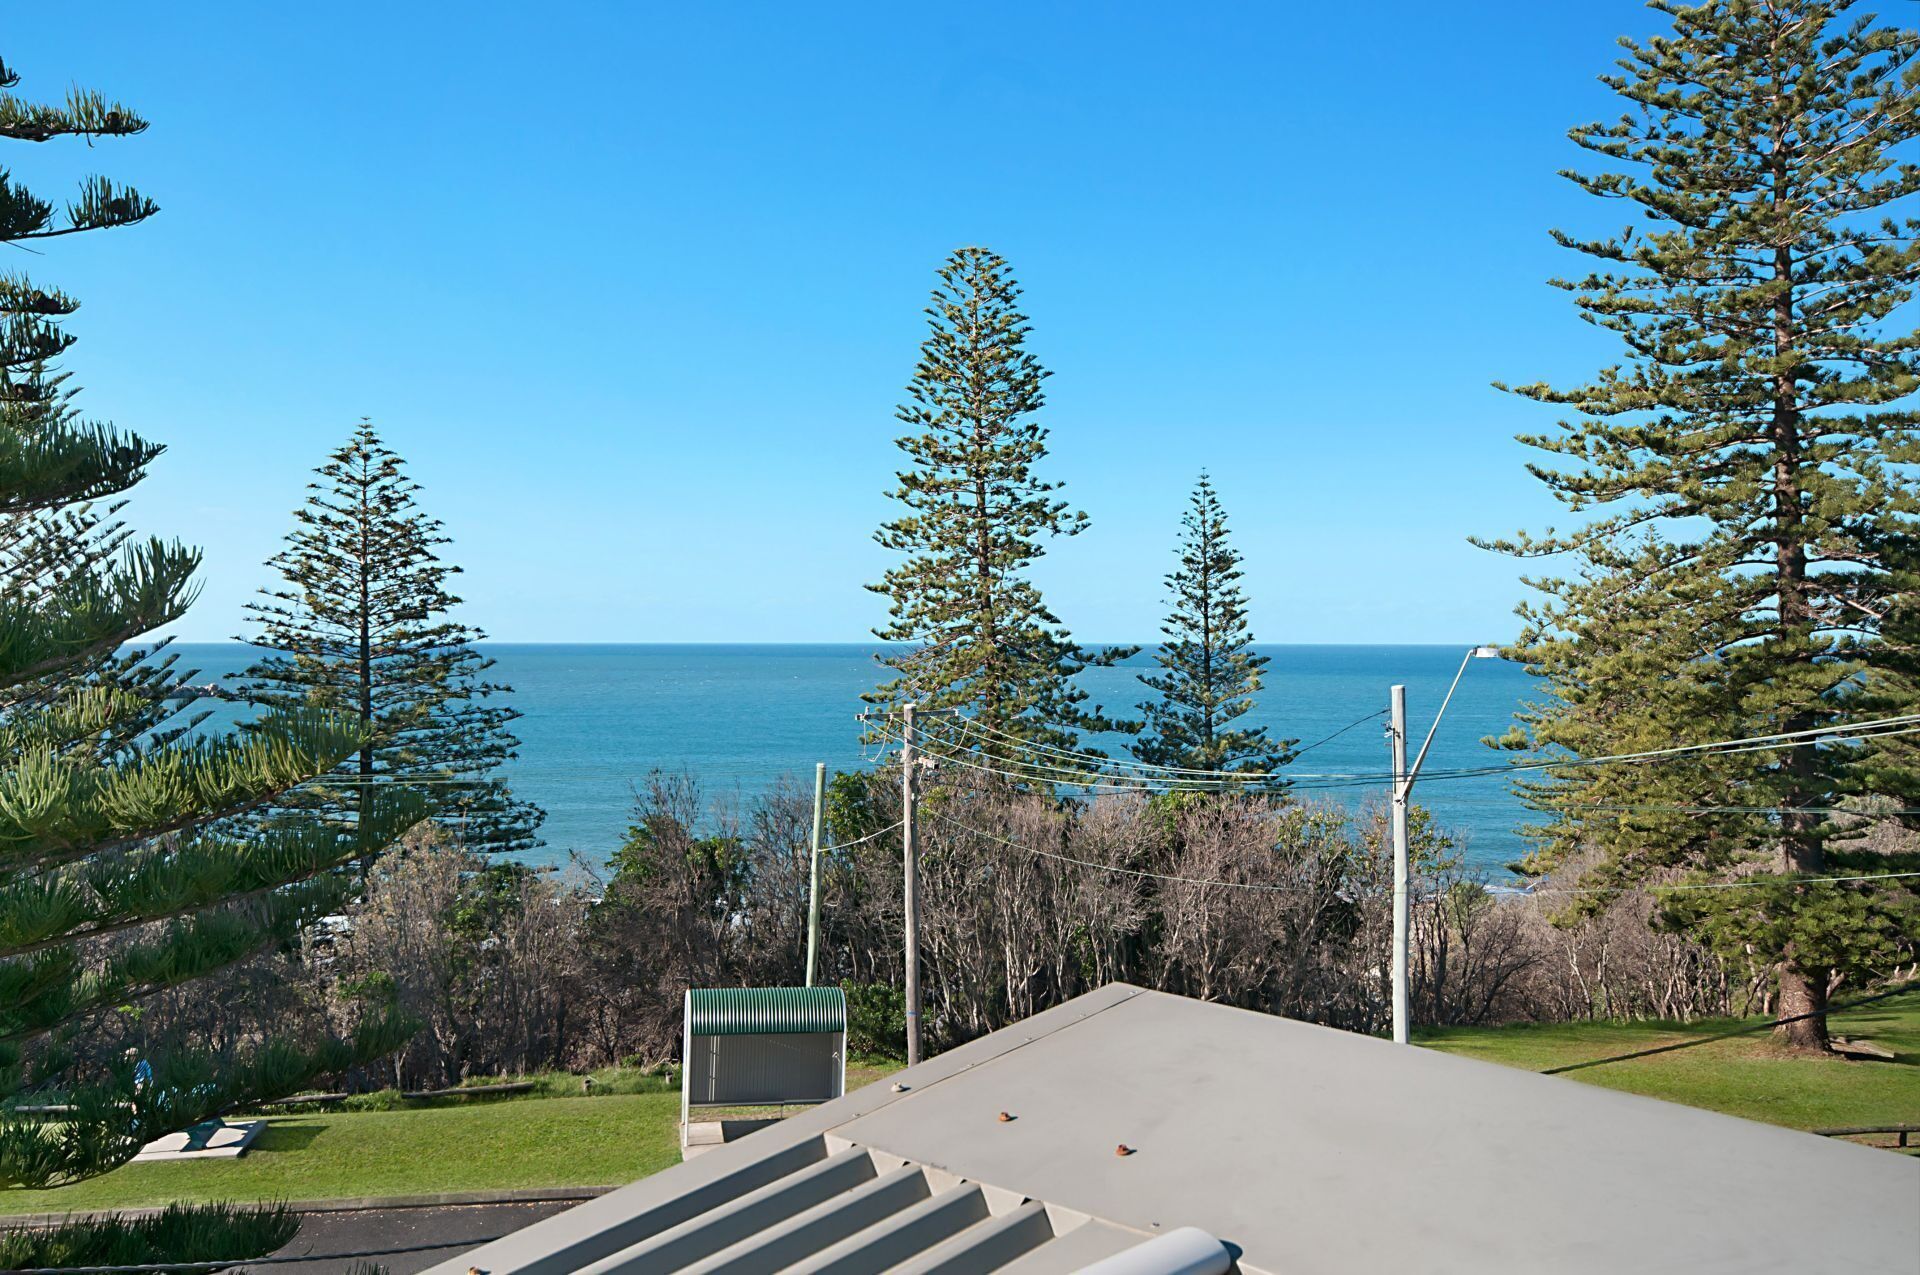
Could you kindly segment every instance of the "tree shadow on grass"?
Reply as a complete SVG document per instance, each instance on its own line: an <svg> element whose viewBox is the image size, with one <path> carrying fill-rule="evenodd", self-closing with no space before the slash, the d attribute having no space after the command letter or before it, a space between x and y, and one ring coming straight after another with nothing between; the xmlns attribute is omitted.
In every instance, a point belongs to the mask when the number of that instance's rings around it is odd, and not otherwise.
<svg viewBox="0 0 1920 1275"><path fill-rule="evenodd" d="M248 1150L248 1156L260 1151L274 1152L307 1150L326 1126L323 1121L307 1119L295 1119L270 1123L259 1135Z"/></svg>
<svg viewBox="0 0 1920 1275"><path fill-rule="evenodd" d="M1777 1020L1766 1019L1755 1023L1671 1043L1544 1069L1538 1074L1555 1075L1689 1049L1711 1043L1771 1030L1778 1025L1817 1016L1811 1013ZM1910 980L1892 988L1842 1004L1832 1005L1825 1012L1832 1016L1848 1014L1850 1024L1870 1019L1871 1015L1853 1015L1855 1008L1884 1002L1892 998L1902 996L1914 990L1914 981Z"/></svg>

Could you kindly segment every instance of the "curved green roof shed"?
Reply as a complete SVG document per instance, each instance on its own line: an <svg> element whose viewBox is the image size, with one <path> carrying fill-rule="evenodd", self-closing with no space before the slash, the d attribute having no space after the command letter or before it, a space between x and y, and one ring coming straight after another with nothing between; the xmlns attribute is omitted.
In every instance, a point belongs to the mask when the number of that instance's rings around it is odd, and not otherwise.
<svg viewBox="0 0 1920 1275"><path fill-rule="evenodd" d="M780 1106L826 1102L844 1095L847 1015L844 993L837 987L689 989L685 1000L682 1068L683 1138L690 1108L704 1106Z"/></svg>
<svg viewBox="0 0 1920 1275"><path fill-rule="evenodd" d="M798 988L696 989L688 991L687 1028L690 1034L708 1035L845 1033L847 1021L845 995L839 987Z"/></svg>

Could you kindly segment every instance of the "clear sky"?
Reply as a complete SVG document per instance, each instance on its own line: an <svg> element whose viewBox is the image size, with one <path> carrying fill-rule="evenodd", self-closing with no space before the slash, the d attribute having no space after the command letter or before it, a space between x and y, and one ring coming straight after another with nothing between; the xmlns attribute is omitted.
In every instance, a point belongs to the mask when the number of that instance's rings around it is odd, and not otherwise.
<svg viewBox="0 0 1920 1275"><path fill-rule="evenodd" d="M147 113L154 127L133 141L9 146L3 162L50 190L92 170L133 181L164 206L144 227L54 241L14 265L83 299L68 363L87 409L169 445L128 511L138 526L205 546L204 595L178 632L197 640L231 636L315 464L366 414L408 460L454 540L470 617L502 641L858 640L883 614L863 587L889 560L871 540L895 463L893 408L912 369L933 269L957 245L987 244L1014 265L1049 381L1050 474L1093 519L1089 532L1056 545L1038 572L1056 612L1087 641L1151 638L1182 504L1198 470L1211 468L1246 554L1257 636L1270 642L1460 642L1511 636L1520 568L1465 541L1553 520L1513 433L1551 425L1548 410L1497 393L1488 382L1579 377L1615 353L1544 280L1577 267L1547 228L1614 229L1621 211L1579 195L1555 170L1581 160L1566 127L1619 109L1595 77L1614 57L1613 37L1661 29L1633 0L1251 4L386 4L109 3L12 11L0 50L31 95L95 86Z"/></svg>

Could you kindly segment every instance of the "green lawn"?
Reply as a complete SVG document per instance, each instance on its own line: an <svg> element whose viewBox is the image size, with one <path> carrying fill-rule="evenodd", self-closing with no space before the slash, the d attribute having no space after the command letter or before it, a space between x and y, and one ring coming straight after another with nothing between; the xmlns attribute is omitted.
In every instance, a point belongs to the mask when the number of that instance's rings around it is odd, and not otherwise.
<svg viewBox="0 0 1920 1275"><path fill-rule="evenodd" d="M1765 1031L1567 1073L1567 1078L1798 1128L1920 1122L1920 989L1832 1017L1835 1033L1871 1040L1896 1052L1895 1062L1855 1062L1787 1056L1773 1046ZM1718 1020L1687 1025L1587 1023L1428 1030L1416 1033L1417 1043L1454 1053L1536 1071L1711 1036L1741 1024Z"/></svg>
<svg viewBox="0 0 1920 1275"><path fill-rule="evenodd" d="M621 1185L678 1161L678 1094L656 1093L585 1098L543 1098L407 1111L357 1112L277 1117L239 1160L137 1164L73 1186L51 1191L10 1191L0 1194L0 1213L40 1212L220 1199L312 1199L367 1195L385 1196L532 1186Z"/></svg>
<svg viewBox="0 0 1920 1275"><path fill-rule="evenodd" d="M595 1096L542 1096L400 1110L334 1111L278 1116L241 1160L130 1165L109 1175L57 1191L0 1192L0 1214L148 1205L177 1200L312 1199L419 1194L518 1187L622 1184L678 1162L678 1091L662 1089L657 1078L602 1075ZM1783 1057L1761 1033L1569 1073L1571 1078L1798 1128L1920 1121L1920 994L1919 990L1834 1018L1837 1032L1875 1040L1898 1053L1893 1064ZM1418 1033L1419 1044L1534 1071L1709 1036L1737 1024L1714 1022L1689 1025L1609 1023L1437 1030ZM879 1079L889 1068L883 1064L849 1068L850 1088ZM542 1095L577 1094L577 1078L542 1078ZM654 1092L606 1092L625 1087L653 1088Z"/></svg>
<svg viewBox="0 0 1920 1275"><path fill-rule="evenodd" d="M130 1165L74 1186L48 1191L0 1191L0 1215L154 1205L177 1201L341 1198L355 1196L391 1196L528 1187L621 1185L679 1162L679 1091L662 1087L657 1077L599 1072L594 1096L581 1096L578 1077L537 1077L544 1096L497 1100L441 1100L403 1110L329 1111L269 1117L269 1126L243 1156L235 1160ZM874 1081L894 1066L854 1063L847 1068L849 1089ZM607 1092L636 1087L651 1092Z"/></svg>

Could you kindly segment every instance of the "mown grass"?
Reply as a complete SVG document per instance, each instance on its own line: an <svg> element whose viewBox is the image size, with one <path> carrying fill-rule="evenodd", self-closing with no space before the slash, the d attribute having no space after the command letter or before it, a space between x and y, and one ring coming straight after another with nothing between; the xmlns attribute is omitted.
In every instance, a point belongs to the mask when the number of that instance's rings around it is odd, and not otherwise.
<svg viewBox="0 0 1920 1275"><path fill-rule="evenodd" d="M500 1099L448 1099L397 1110L316 1111L273 1116L259 1141L239 1160L131 1165L97 1179L53 1191L0 1191L0 1214L69 1211L212 1200L301 1200L535 1187L620 1185L678 1162L678 1091L660 1077L629 1070L598 1073L590 1095L577 1076L542 1076L533 1095ZM1835 1016L1835 1031L1876 1041L1897 1052L1893 1063L1859 1063L1785 1055L1762 1032L1568 1073L1569 1078L1798 1128L1920 1122L1920 989L1874 1005ZM1424 1046L1535 1071L1714 1036L1740 1024L1717 1021L1682 1025L1589 1023L1436 1030L1417 1033ZM878 1080L898 1065L874 1058L849 1067L849 1088Z"/></svg>
<svg viewBox="0 0 1920 1275"><path fill-rule="evenodd" d="M598 1072L590 1095L577 1076L541 1075L534 1094L502 1098L438 1099L394 1110L319 1110L267 1117L269 1126L242 1157L232 1160L132 1164L98 1178L59 1189L0 1191L0 1215L162 1205L176 1201L333 1199L535 1187L620 1185L679 1162L679 1091L657 1077L624 1069ZM896 1066L881 1062L857 1062L848 1069L849 1088L871 1082Z"/></svg>
<svg viewBox="0 0 1920 1275"><path fill-rule="evenodd" d="M1837 1058L1806 1058L1781 1051L1764 1030L1720 1040L1706 1039L1748 1024L1725 1019L1691 1023L1579 1023L1429 1030L1415 1033L1417 1044L1535 1071L1699 1040L1683 1049L1566 1072L1567 1079L1628 1091L1762 1121L1802 1129L1920 1122L1920 988L1890 999L1835 1015L1831 1027L1837 1034L1869 1039L1895 1052L1893 1062L1852 1062Z"/></svg>
<svg viewBox="0 0 1920 1275"><path fill-rule="evenodd" d="M0 1210L9 1213L64 1211L207 1200L315 1199L401 1195L537 1186L619 1185L678 1162L678 1094L654 1093L580 1098L541 1098L406 1111L341 1112L277 1116L243 1157L233 1160L131 1164L98 1178L56 1190L0 1192Z"/></svg>

